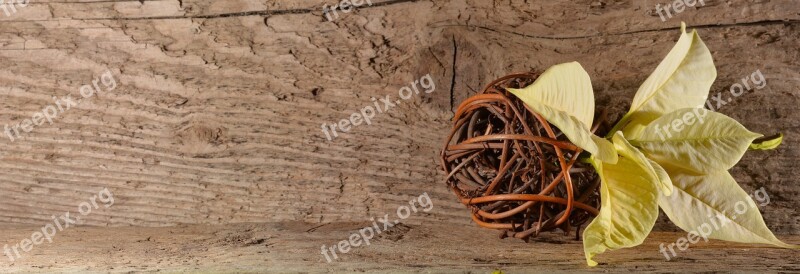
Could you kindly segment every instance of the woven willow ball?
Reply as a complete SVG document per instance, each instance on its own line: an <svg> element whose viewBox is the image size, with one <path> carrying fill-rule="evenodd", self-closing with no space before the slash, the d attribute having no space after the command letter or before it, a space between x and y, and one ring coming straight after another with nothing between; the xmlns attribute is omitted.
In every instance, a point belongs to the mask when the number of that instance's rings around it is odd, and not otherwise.
<svg viewBox="0 0 800 274"><path fill-rule="evenodd" d="M482 227L503 230L501 237L513 237L527 241L543 232L561 229L566 235L574 229L577 237L583 224L598 213L600 179L591 165L580 162L578 158L582 150L574 145L555 127L524 105L522 101L505 90L505 88L522 88L532 83L537 78L536 74L514 74L497 79L485 88L482 92L464 100L455 112L454 123L441 154L441 164L447 175L446 182L461 202L471 210L472 220Z"/></svg>

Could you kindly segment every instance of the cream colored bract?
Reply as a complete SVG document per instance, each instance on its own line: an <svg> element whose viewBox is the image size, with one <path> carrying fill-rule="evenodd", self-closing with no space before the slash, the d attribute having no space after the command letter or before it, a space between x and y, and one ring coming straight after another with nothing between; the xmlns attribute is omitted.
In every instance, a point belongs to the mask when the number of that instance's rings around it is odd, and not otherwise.
<svg viewBox="0 0 800 274"><path fill-rule="evenodd" d="M591 267L598 264L592 259L596 255L606 251L635 246L641 244L653 227L658 216L658 192L654 184L649 180L650 176L636 161L621 156L615 164L604 163L600 161L593 161L593 164L600 175L602 182L600 187L601 201L601 208L599 213L583 232L585 254L587 262Z"/></svg>
<svg viewBox="0 0 800 274"><path fill-rule="evenodd" d="M748 148L761 150L777 148L783 136L753 143L761 134L751 132L730 117L701 108L707 99L711 85L716 77L716 72L710 52L694 30L690 33L686 33L686 26L682 22L680 39L666 57L640 87L633 100L631 108L607 135L611 141L595 135L589 130L593 122L594 102L593 92L588 73L576 62L555 65L543 73L533 84L521 89L508 90L554 125L573 143L591 154L590 161L601 178L601 210L583 233L587 265L597 265L593 258L606 251L640 245L653 228L660 206L675 224L687 231L694 231L712 215L734 221L734 225L715 230L708 238L750 243L769 244L780 247L799 248L779 241L766 226L758 210L750 210L738 216L729 215L734 206L740 202L752 206L754 202L726 171L739 161Z"/></svg>
<svg viewBox="0 0 800 274"><path fill-rule="evenodd" d="M513 94L518 97L530 107L559 129L573 143L604 161L612 163L616 161L616 154L611 150L612 146L607 140L593 135L589 129L592 124L595 105L591 83L589 76L579 63L573 62L553 66L540 75L534 83L522 89L507 89Z"/></svg>
<svg viewBox="0 0 800 274"><path fill-rule="evenodd" d="M690 33L686 33L686 25L681 23L681 35L677 43L652 73L639 88L633 100L629 111L617 125L623 127L624 134L630 138L637 137L640 132L641 128L660 116L682 108L702 107L705 103L709 94L709 90L717 75L710 52L695 30Z"/></svg>

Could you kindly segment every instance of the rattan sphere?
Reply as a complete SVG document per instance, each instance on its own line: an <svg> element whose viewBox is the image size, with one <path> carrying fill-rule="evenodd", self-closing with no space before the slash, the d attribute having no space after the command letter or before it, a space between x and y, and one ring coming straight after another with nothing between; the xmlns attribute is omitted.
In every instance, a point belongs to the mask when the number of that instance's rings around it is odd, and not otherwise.
<svg viewBox="0 0 800 274"><path fill-rule="evenodd" d="M513 237L527 241L543 232L559 229L566 235L574 230L577 238L582 225L598 213L600 179L591 165L580 161L582 150L574 145L555 127L529 108L519 99L505 90L505 88L522 88L532 83L537 77L536 73L512 74L495 80L479 93L463 101L455 112L452 129L441 152L441 165L447 175L446 182L461 202L471 210L472 221L483 227L502 230L501 237Z"/></svg>

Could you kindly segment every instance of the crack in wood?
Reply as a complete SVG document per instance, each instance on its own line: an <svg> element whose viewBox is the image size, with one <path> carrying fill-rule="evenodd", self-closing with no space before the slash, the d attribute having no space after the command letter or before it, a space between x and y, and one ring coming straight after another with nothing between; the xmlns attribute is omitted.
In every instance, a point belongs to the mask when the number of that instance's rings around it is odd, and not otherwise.
<svg viewBox="0 0 800 274"><path fill-rule="evenodd" d="M458 50L457 44L454 35L452 36L453 48L452 73L450 92L450 107L451 112L454 112L454 102L455 100L454 91L456 80L456 65Z"/></svg>
<svg viewBox="0 0 800 274"><path fill-rule="evenodd" d="M672 27L653 29L636 30L626 32L589 35L575 36L548 36L532 35L513 31L501 30L483 26L469 25L462 25L452 24L450 25L445 25L433 26L433 28L455 27L468 28L473 28L485 30L493 32L505 33L530 38L538 39L557 40L563 40L584 39L609 36L617 36L634 34L652 32L670 31L679 30L681 27ZM763 20L750 22L734 23L707 24L701 25L691 26L691 28L700 29L718 28L744 26L760 26L782 24L795 24L800 23L800 19L788 19L784 20Z"/></svg>
<svg viewBox="0 0 800 274"><path fill-rule="evenodd" d="M116 17L102 18L76 18L73 20L157 20L180 19L211 19L235 17L254 16L267 16L274 15L297 14L304 14L311 13L321 9L315 8L299 8L295 9L273 10L246 11L242 12L227 13L204 15L172 16L133 17L122 17L114 18ZM419 0L391 0L387 1L383 1L359 9L364 9L380 7L403 3L411 3L421 1Z"/></svg>

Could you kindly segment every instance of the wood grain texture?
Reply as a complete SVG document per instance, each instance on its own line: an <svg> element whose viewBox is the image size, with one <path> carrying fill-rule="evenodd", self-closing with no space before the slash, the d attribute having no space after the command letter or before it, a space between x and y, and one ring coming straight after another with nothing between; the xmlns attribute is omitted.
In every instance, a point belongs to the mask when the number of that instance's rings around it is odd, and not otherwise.
<svg viewBox="0 0 800 274"><path fill-rule="evenodd" d="M81 227L58 233L54 243L37 246L21 259L12 263L4 259L0 261L0 268L5 272L202 272L277 273L363 272L370 273L489 273L497 269L510 273L613 272L681 273L706 271L751 273L778 272L788 273L800 271L800 257L792 250L758 247L713 241L706 243L701 240L668 262L659 250L659 245L672 243L687 234L671 232L657 232L650 236L643 245L597 256L602 265L592 268L585 266L581 242L570 238L553 235L528 243L515 239L497 240L497 233L473 226L457 226L437 224L401 225L376 236L368 246L353 247L348 253L340 254L338 260L328 263L320 251L323 244L327 247L346 239L356 230L371 223L330 223L324 226L298 222L214 225L185 225L153 228L127 227L114 228ZM0 232L14 238L30 237L30 233L39 227L14 227L2 226ZM800 237L792 236L786 240L798 242ZM467 243L463 235L475 237Z"/></svg>
<svg viewBox="0 0 800 274"><path fill-rule="evenodd" d="M435 159L449 126L453 106L495 77L518 71L541 70L560 62L579 61L592 77L598 105L618 116L627 109L635 91L677 40L680 20L698 28L701 36L711 50L719 73L711 93L722 92L756 70L762 71L769 83L766 88L737 97L718 111L735 118L754 131L766 133L784 132L784 146L774 151L748 153L732 173L748 192L764 186L772 201L763 211L768 226L780 234L800 234L800 184L800 112L797 105L800 100L800 6L793 0L753 1L707 1L704 7L689 9L664 23L654 12L656 1L425 1L390 1L359 9L328 23L322 15L323 1L206 0L111 1L33 1L11 17L0 16L0 126L19 123L52 102L52 96L78 95L78 89L109 68L119 83L114 91L97 95L65 113L52 125L42 125L15 142L0 137L0 222L39 225L75 207L106 186L115 194L115 206L84 217L84 226L167 226L179 224L222 224L297 221L316 223L363 221L393 210L423 192L429 193L437 207L414 222L470 225L467 211L445 187ZM329 142L319 126L348 118L350 114L372 104L371 97L397 96L398 89L428 72L436 81L436 92L412 99ZM676 229L662 220L658 230ZM284 249L303 254L302 249Z"/></svg>

